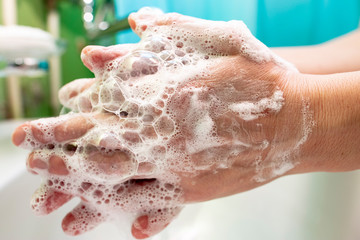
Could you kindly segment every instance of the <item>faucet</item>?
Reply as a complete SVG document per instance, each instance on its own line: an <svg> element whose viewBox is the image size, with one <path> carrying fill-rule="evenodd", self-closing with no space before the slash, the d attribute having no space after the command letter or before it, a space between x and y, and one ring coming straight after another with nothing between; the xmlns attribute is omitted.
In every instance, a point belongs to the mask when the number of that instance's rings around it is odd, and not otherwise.
<svg viewBox="0 0 360 240"><path fill-rule="evenodd" d="M117 33L118 32L126 30L130 28L127 18L127 16L121 19L116 19L115 15L114 4L113 0L79 0L83 8L83 18L84 26L86 30L88 38L92 42L97 40L102 37Z"/></svg>

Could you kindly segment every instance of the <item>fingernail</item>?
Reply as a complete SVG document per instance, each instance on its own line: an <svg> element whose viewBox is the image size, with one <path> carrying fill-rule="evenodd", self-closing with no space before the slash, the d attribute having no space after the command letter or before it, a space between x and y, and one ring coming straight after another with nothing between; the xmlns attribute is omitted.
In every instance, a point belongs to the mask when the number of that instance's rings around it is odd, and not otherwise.
<svg viewBox="0 0 360 240"><path fill-rule="evenodd" d="M42 160L38 158L36 158L35 159L34 154L30 154L28 158L28 167L31 169L35 168L42 169L47 169L47 163Z"/></svg>
<svg viewBox="0 0 360 240"><path fill-rule="evenodd" d="M129 15L128 21L130 26L133 30L136 29L136 23L134 19L134 13L133 13Z"/></svg>
<svg viewBox="0 0 360 240"><path fill-rule="evenodd" d="M77 236L77 235L81 234L80 230L77 230L73 228L73 224L76 220L75 216L71 213L68 213L64 218L62 222L62 228L64 232L68 234L73 236Z"/></svg>
<svg viewBox="0 0 360 240"><path fill-rule="evenodd" d="M136 228L133 226L131 232L132 230L132 235L137 239L145 239L149 237L148 235L144 233L140 230Z"/></svg>
<svg viewBox="0 0 360 240"><path fill-rule="evenodd" d="M147 230L149 224L148 217L149 216L145 215L136 219L136 220L132 226L132 235L137 239L144 239L149 237L149 235L145 233L144 234L144 230Z"/></svg>
<svg viewBox="0 0 360 240"><path fill-rule="evenodd" d="M17 127L12 136L12 140L13 144L17 146L21 145L21 143L25 140L26 134L26 133L23 128L23 125L22 125L18 127Z"/></svg>

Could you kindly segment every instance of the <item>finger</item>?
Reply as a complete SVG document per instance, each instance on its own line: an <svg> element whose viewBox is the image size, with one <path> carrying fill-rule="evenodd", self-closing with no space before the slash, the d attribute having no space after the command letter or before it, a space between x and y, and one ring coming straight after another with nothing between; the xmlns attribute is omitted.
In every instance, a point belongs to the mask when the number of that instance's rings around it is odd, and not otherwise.
<svg viewBox="0 0 360 240"><path fill-rule="evenodd" d="M126 179L132 176L136 173L137 169L137 162L134 155L131 152L124 148L120 149L117 149L109 151L105 150L104 151L96 149L91 152L87 152L88 156L88 161L95 166L96 171L100 171L105 174L107 178L114 177L120 181L119 178Z"/></svg>
<svg viewBox="0 0 360 240"><path fill-rule="evenodd" d="M175 28L169 28L164 33L171 34L167 37L171 38L172 32L175 36L182 31L184 37L187 32L193 32L195 36L188 35L188 39L195 38L195 39L191 41L197 45L198 50L208 54L229 54L231 55L239 53L239 51L246 51L246 54L252 54L252 52L246 48L264 50L263 45L256 41L246 26L242 21L229 21L231 22L213 21L200 19L175 13L164 14L159 9L143 8L138 11L138 12L130 14L128 20L131 27L135 33L142 37L143 33L148 29L155 26L175 26ZM249 45L249 46L243 44L245 39Z"/></svg>
<svg viewBox="0 0 360 240"><path fill-rule="evenodd" d="M152 236L158 233L168 226L173 219L178 215L182 208L183 207L175 207L173 208L169 208L153 210L149 213L141 216L136 219L133 224L131 231L133 236L137 239L144 239Z"/></svg>
<svg viewBox="0 0 360 240"><path fill-rule="evenodd" d="M89 79L90 78L86 78L82 79L78 79L71 82L62 87L59 91L59 99L62 105L74 111L90 112L92 108L91 101L86 94L81 94L83 93L91 87L95 83L96 79L95 78Z"/></svg>
<svg viewBox="0 0 360 240"><path fill-rule="evenodd" d="M86 134L90 129L94 127L93 123L82 115L77 115L64 115L56 118L52 118L42 119L30 122L25 123L16 128L12 136L12 140L15 145L31 149L38 148L45 145L49 145L49 148L54 147L52 144L55 143L59 143L79 138Z"/></svg>
<svg viewBox="0 0 360 240"><path fill-rule="evenodd" d="M46 215L52 212L60 207L64 204L72 199L72 195L60 192L50 188L49 186L44 184L35 192L31 200L31 206L36 215Z"/></svg>
<svg viewBox="0 0 360 240"><path fill-rule="evenodd" d="M52 138L51 134L45 126L50 125L48 124L54 122L55 118L47 118L45 125L43 121L36 120L38 121L27 122L17 127L13 133L12 137L12 141L16 146L20 146L26 148L33 148L39 145L43 145L48 143L50 142Z"/></svg>
<svg viewBox="0 0 360 240"><path fill-rule="evenodd" d="M50 157L49 160L48 172L51 174L61 176L65 176L69 174L69 171L63 159L60 157L56 155L54 155Z"/></svg>
<svg viewBox="0 0 360 240"><path fill-rule="evenodd" d="M84 135L91 129L94 127L94 124L89 120L83 116L79 115L77 115L77 116L69 118L56 125L54 128L54 137L56 142L64 142L82 137Z"/></svg>
<svg viewBox="0 0 360 240"><path fill-rule="evenodd" d="M63 115L56 118L49 118L37 120L25 123L16 128L12 136L12 140L15 145L30 149L42 148L46 147L51 150L55 147L57 143L61 143L80 138L95 126L92 120L96 121L100 121L105 124L110 124L117 118L110 114L104 114L92 115L89 119L86 115L80 114L66 114L68 115Z"/></svg>
<svg viewBox="0 0 360 240"><path fill-rule="evenodd" d="M17 146L21 145L24 141L26 137L26 135L27 135L25 130L24 129L24 124L21 125L15 129L15 130L12 135L12 140L13 144Z"/></svg>
<svg viewBox="0 0 360 240"><path fill-rule="evenodd" d="M88 67L92 72L97 73L104 71L104 67L105 68L107 63L115 59L125 55L135 46L132 44L121 44L119 45L107 47L97 46L88 46L83 49L81 55L82 60L86 67ZM106 66L109 67L110 69L110 66Z"/></svg>
<svg viewBox="0 0 360 240"><path fill-rule="evenodd" d="M146 7L139 10L138 12L130 14L128 20L130 26L135 33L141 37L143 32L147 30L149 26L150 27L155 26L169 25L190 22L194 22L194 20L200 21L199 19L192 17L186 16L176 13L171 13L165 14L159 9Z"/></svg>
<svg viewBox="0 0 360 240"><path fill-rule="evenodd" d="M74 236L78 235L91 230L97 226L101 223L105 221L105 217L99 212L92 208L82 203L80 203L76 208L66 215L62 222L62 227L65 233Z"/></svg>
<svg viewBox="0 0 360 240"><path fill-rule="evenodd" d="M128 20L129 24L133 31L141 37L142 32L146 30L148 26L153 25L156 18L158 18L165 14L159 9L146 7L141 9L137 12L133 13L130 14Z"/></svg>
<svg viewBox="0 0 360 240"><path fill-rule="evenodd" d="M38 174L39 169L40 171L43 170L48 169L48 165L47 162L36 156L36 152L33 152L28 156L26 164L28 171L34 174Z"/></svg>
<svg viewBox="0 0 360 240"><path fill-rule="evenodd" d="M54 154L51 150L47 151L49 150L40 149L40 150L33 151L29 156L26 164L28 169L31 173L43 175L47 175L48 173L55 176L66 176L70 174L69 170L63 158L59 156Z"/></svg>

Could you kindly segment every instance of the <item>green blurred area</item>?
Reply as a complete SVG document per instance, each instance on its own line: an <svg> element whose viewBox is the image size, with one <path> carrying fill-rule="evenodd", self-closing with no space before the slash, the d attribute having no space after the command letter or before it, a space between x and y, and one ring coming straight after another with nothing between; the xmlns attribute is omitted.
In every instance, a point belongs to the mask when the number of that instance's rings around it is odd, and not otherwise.
<svg viewBox="0 0 360 240"><path fill-rule="evenodd" d="M5 83L5 79L1 77L0 78L0 120L5 118L6 116L6 104ZM0 4L0 25L4 24L3 23L2 8L2 4ZM2 64L1 61L0 59L0 64ZM0 67L0 71L2 68L3 67ZM2 3L1 0L0 3Z"/></svg>
<svg viewBox="0 0 360 240"><path fill-rule="evenodd" d="M21 77L20 82L22 98L24 117L27 118L44 117L49 116L53 114L50 104L50 96L49 77L46 73L46 75L38 77ZM20 25L36 27L41 29L46 30L46 10L42 0L17 0L17 24Z"/></svg>
<svg viewBox="0 0 360 240"><path fill-rule="evenodd" d="M87 78L94 76L82 63L80 57L81 49L87 44L86 33L83 26L82 17L82 10L81 6L74 4L70 1L63 0L56 3L56 8L60 17L60 38L66 41L66 49L61 58L61 86L77 78ZM37 77L20 77L20 81L24 118L35 118L53 116L60 114L51 108L50 83L50 78L48 73L43 76ZM17 24L20 25L35 27L46 30L47 13L48 13L47 5L45 0L17 0ZM6 79L0 76L0 120L12 117L9 112L9 104L8 100ZM3 24L2 7L2 0L0 0L0 24Z"/></svg>
<svg viewBox="0 0 360 240"><path fill-rule="evenodd" d="M0 76L0 120L6 118L7 116L7 108L6 99L7 97L5 89L6 87L5 82L5 78L1 78Z"/></svg>
<svg viewBox="0 0 360 240"><path fill-rule="evenodd" d="M81 61L80 56L82 48L86 45L87 41L85 37L86 36L86 32L83 26L82 17L82 11L81 7L66 1L60 1L57 6L59 12L61 25L60 26L60 35L62 39L66 40L67 47L65 52L62 56L61 60L62 68L62 84L65 84L73 80L78 78L82 78L93 77L93 74L85 67Z"/></svg>

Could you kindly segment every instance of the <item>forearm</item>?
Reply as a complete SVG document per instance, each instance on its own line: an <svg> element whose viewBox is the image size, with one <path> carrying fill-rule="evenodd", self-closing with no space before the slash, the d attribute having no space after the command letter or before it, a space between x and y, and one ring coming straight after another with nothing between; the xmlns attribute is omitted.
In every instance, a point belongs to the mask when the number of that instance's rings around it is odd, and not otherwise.
<svg viewBox="0 0 360 240"><path fill-rule="evenodd" d="M294 64L302 73L315 74L328 74L345 72L356 71L360 71L360 29L359 29L350 33L322 44L312 46L294 47L273 48L272 50L281 57Z"/></svg>
<svg viewBox="0 0 360 240"><path fill-rule="evenodd" d="M299 156L302 163L303 171L346 171L360 169L360 75L360 71L355 72L327 75L307 75L299 74L300 78L296 84L301 85L297 87L308 102L310 111L312 112L315 124L307 142L303 145Z"/></svg>

